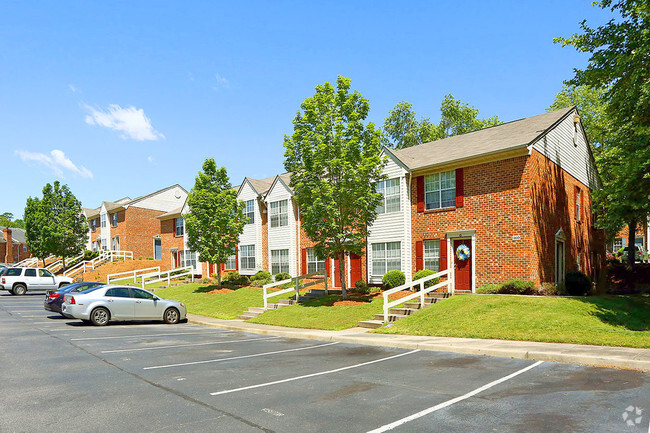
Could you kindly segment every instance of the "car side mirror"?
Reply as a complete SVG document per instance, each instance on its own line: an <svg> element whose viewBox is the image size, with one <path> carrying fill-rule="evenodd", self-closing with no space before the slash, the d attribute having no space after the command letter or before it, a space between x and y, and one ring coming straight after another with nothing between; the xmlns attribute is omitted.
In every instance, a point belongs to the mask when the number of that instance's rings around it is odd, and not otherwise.
<svg viewBox="0 0 650 433"><path fill-rule="evenodd" d="M153 300L156 301L160 300L160 298L156 296L155 297L154 295Z"/></svg>

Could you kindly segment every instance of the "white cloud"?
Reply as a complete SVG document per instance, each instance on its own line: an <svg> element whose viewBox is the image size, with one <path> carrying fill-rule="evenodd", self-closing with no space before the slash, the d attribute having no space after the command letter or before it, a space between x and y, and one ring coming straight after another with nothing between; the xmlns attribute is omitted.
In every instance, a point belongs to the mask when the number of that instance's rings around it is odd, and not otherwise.
<svg viewBox="0 0 650 433"><path fill-rule="evenodd" d="M75 165L68 157L66 157L63 151L55 149L51 151L49 155L42 153L32 152L21 150L15 150L14 153L20 157L23 162L34 162L45 166L51 169L56 176L64 177L64 169L85 178L93 178L93 175L91 171L84 167Z"/></svg>
<svg viewBox="0 0 650 433"><path fill-rule="evenodd" d="M227 89L231 86L230 85L229 81L224 77L218 74L215 75L217 85L211 87L213 90L218 91L220 87L221 88Z"/></svg>
<svg viewBox="0 0 650 433"><path fill-rule="evenodd" d="M165 136L154 129L149 118L144 113L143 109L138 109L132 106L123 108L116 104L111 104L106 111L102 109L96 109L87 105L83 106L91 113L85 117L85 122L90 125L98 125L121 132L120 137L124 139L131 138L138 141L153 140L157 140Z"/></svg>
<svg viewBox="0 0 650 433"><path fill-rule="evenodd" d="M70 90L74 93L81 93L81 90L72 84L69 84L68 86Z"/></svg>

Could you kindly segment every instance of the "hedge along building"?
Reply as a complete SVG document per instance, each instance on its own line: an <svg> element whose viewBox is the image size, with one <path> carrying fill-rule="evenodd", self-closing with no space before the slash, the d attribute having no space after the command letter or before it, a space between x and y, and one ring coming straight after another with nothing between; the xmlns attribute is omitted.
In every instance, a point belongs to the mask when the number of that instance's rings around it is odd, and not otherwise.
<svg viewBox="0 0 650 433"><path fill-rule="evenodd" d="M454 266L456 290L471 292L482 284L502 282L513 277L531 280L538 284L545 282L562 282L567 270L578 270L594 275L595 265L601 261L604 248L593 225L591 209L591 191L599 185L593 157L576 108L572 107L400 150L384 150L389 159L385 171L389 178L379 186L386 196L383 209L372 227L368 240L369 282L378 283L386 270L397 269L403 271L409 280L420 269L444 270Z"/></svg>
<svg viewBox="0 0 650 433"><path fill-rule="evenodd" d="M174 246L163 245L163 238L161 222L157 217L182 207L187 197L187 190L176 184L135 199L126 197L115 202L103 202L98 208L92 209L85 208L84 212L89 224L88 250L132 251L135 259L140 257L144 258L148 257L172 264L170 253Z"/></svg>

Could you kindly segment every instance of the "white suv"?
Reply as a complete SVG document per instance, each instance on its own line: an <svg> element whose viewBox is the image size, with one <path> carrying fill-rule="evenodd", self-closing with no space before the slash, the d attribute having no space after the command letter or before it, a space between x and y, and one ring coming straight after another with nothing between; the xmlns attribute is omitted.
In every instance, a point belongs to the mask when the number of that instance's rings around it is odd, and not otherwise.
<svg viewBox="0 0 650 433"><path fill-rule="evenodd" d="M67 277L61 277L53 275L49 270L42 268L34 268L28 267L24 268L18 267L12 268L5 268L0 276L0 290L6 290L15 295L23 295L28 291L37 291L56 290L59 288L72 283L72 279Z"/></svg>

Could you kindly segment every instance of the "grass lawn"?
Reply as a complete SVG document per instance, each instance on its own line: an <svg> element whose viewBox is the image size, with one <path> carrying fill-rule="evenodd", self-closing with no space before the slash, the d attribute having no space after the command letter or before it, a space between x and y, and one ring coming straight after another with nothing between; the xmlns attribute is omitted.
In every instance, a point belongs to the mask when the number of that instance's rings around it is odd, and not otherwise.
<svg viewBox="0 0 650 433"><path fill-rule="evenodd" d="M219 294L209 294L205 293L218 288L214 285L210 285L198 282L178 286L161 289L155 291L156 295L165 298L183 302L186 306L189 313L197 314L222 319L233 319L251 306L263 306L263 293L261 289L257 288L246 287L240 288L232 292Z"/></svg>
<svg viewBox="0 0 650 433"><path fill-rule="evenodd" d="M516 340L650 348L650 296L617 296L574 298L485 295L458 295L440 302L392 325L373 330L378 333Z"/></svg>
<svg viewBox="0 0 650 433"><path fill-rule="evenodd" d="M376 298L361 305L337 306L327 305L341 298L337 295L329 295L285 308L267 311L258 317L248 320L248 322L291 327L332 330L341 330L357 326L357 321L372 319L376 313L381 313L383 302L381 298Z"/></svg>

